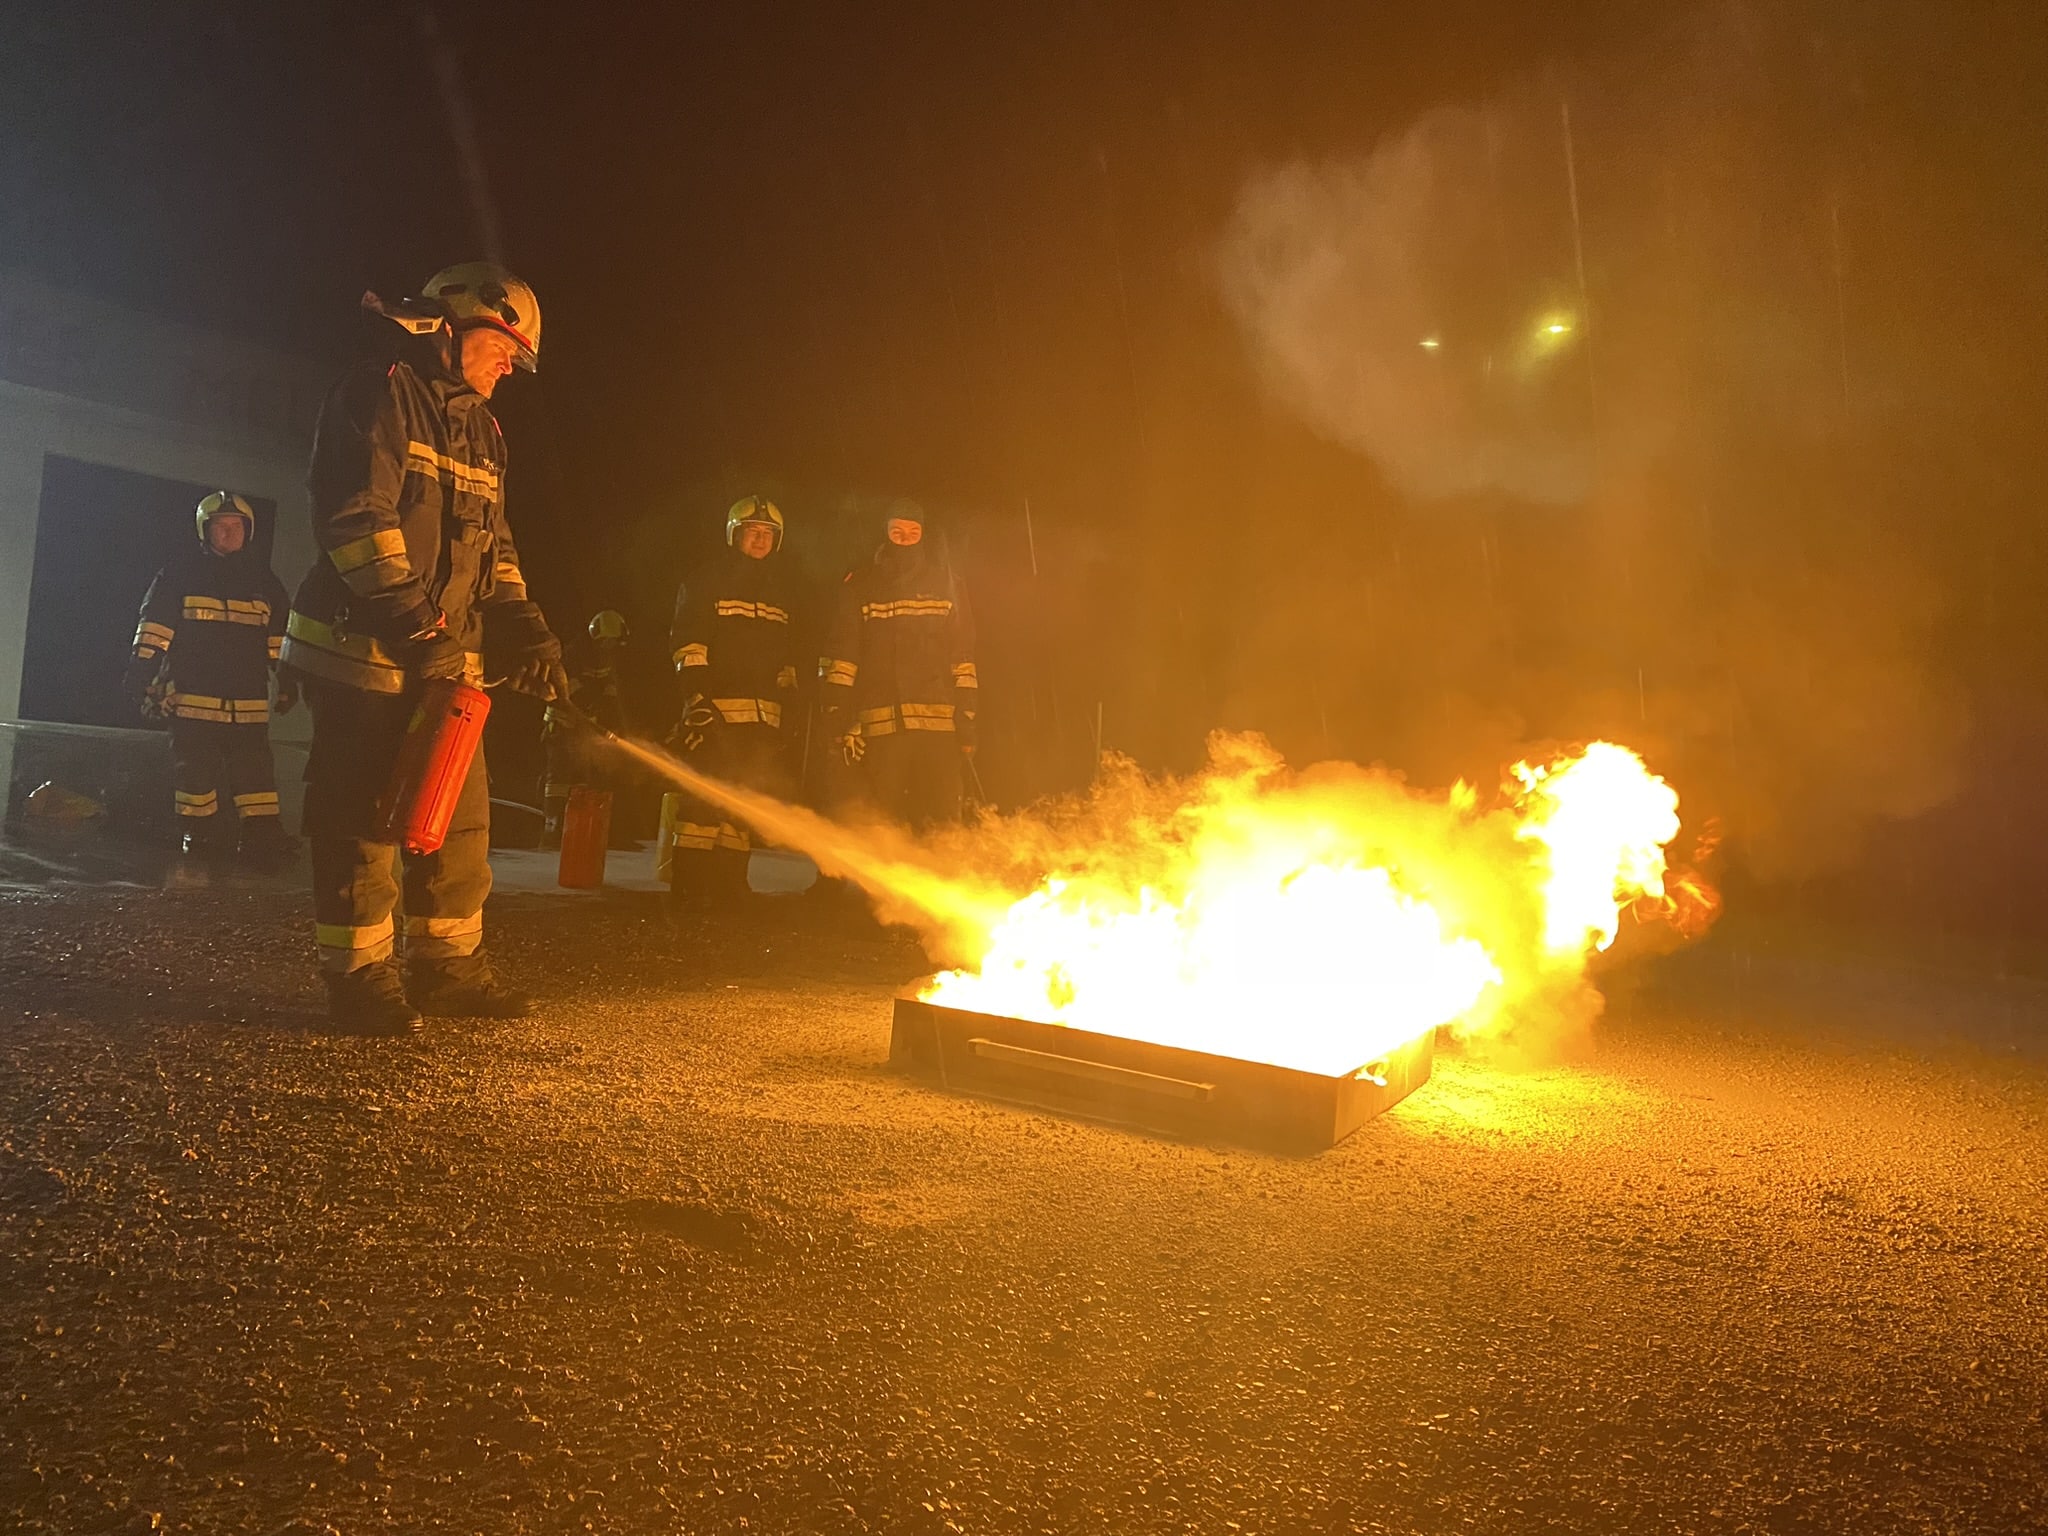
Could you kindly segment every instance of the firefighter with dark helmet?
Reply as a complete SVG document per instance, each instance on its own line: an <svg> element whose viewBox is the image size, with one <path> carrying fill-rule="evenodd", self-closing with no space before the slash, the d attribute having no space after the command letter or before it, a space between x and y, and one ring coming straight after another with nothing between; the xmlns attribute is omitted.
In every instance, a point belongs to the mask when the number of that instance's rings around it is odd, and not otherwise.
<svg viewBox="0 0 2048 1536"><path fill-rule="evenodd" d="M619 677L618 654L631 634L623 614L607 608L592 617L587 627L587 645L581 649L579 664L570 671L568 704L579 715L610 733L623 733L628 726ZM573 788L599 781L605 765L596 760L587 728L552 703L544 715L543 736L546 770L543 792L543 848L560 848L564 814Z"/></svg>
<svg viewBox="0 0 2048 1536"><path fill-rule="evenodd" d="M846 576L819 671L825 724L850 762L862 766L869 795L886 814L917 829L958 818L962 799L962 758L974 753L979 679L974 654L973 624L966 592L950 562L929 536L927 515L917 503L899 499L884 514L883 540L871 560Z"/></svg>
<svg viewBox="0 0 2048 1536"><path fill-rule="evenodd" d="M787 739L798 680L793 614L796 588L779 556L786 530L782 511L766 496L750 495L735 502L726 515L726 548L678 589L670 650L683 697L681 718L672 739L695 765L714 776L776 794L787 790ZM752 842L746 828L699 801L678 795L666 803L662 831L676 892L691 899L744 896Z"/></svg>
<svg viewBox="0 0 2048 1536"><path fill-rule="evenodd" d="M255 546L255 516L248 502L230 491L215 491L197 503L197 543L183 549L156 574L144 598L124 690L148 714L167 716L173 759L175 801L185 851L201 855L241 853L255 863L276 864L289 854L292 844L282 827L268 730L272 673L278 659L288 604L283 587ZM286 713L297 700L287 680L279 685L276 709Z"/></svg>
<svg viewBox="0 0 2048 1536"><path fill-rule="evenodd" d="M445 841L436 853L405 857L402 875L405 976L397 969L398 848L377 838L376 801L389 780L424 682L436 678L499 683L546 699L566 694L561 647L529 594L505 508L506 451L488 402L504 376L537 367L542 318L532 288L499 266L474 261L437 272L414 298L389 304L364 295L380 345L331 391L321 412L309 477L313 530L321 553L296 593L283 647L285 665L304 679L314 727L307 772L306 828L311 846L318 951L333 1015L342 1026L374 1034L417 1029L422 1014L512 1016L528 1011L528 1001L497 978L483 951L483 906L488 890L489 787L482 752L471 762Z"/></svg>

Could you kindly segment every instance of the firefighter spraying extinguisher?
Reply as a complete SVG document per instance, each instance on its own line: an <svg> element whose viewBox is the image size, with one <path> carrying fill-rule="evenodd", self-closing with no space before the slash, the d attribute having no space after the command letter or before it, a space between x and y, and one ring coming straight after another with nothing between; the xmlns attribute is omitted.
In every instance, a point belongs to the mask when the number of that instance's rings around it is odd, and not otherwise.
<svg viewBox="0 0 2048 1536"><path fill-rule="evenodd" d="M374 350L329 393L319 420L309 482L318 558L298 589L286 628L282 663L303 682L314 721L305 795L318 950L333 1017L344 1027L379 1035L410 1032L425 1014L510 1016L528 1011L528 999L498 979L483 949L483 904L489 889L489 782L480 740L489 705L485 679L543 698L567 697L561 647L528 592L505 506L506 446L487 402L508 373L537 366L541 317L532 289L502 268L478 261L438 272L416 296L390 304L366 294ZM404 971L397 964L401 883Z"/></svg>

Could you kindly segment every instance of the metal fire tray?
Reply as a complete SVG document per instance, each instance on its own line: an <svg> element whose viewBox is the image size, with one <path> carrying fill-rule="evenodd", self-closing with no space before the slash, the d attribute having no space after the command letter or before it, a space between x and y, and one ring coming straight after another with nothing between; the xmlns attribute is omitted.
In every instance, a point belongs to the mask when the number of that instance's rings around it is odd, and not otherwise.
<svg viewBox="0 0 2048 1536"><path fill-rule="evenodd" d="M1425 1083L1432 1071L1434 1035L1432 1031L1349 1074L1334 1077L1049 1024L957 1010L909 999L895 1002L890 1058L893 1067L956 1092L992 1098L1200 1141L1220 1141L1281 1152L1314 1153L1329 1148Z"/></svg>

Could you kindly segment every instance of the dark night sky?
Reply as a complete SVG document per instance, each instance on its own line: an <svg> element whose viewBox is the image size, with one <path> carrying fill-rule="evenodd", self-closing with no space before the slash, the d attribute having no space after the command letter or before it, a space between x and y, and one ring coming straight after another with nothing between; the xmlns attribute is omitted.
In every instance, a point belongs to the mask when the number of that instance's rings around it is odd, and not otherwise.
<svg viewBox="0 0 2048 1536"><path fill-rule="evenodd" d="M505 256L544 296L544 375L507 389L516 520L557 621L609 600L658 629L665 592L733 494L765 486L789 504L799 553L824 575L852 550L861 499L910 492L949 512L991 619L991 767L1022 791L1083 770L1097 701L1112 745L1181 764L1211 725L1264 727L1289 754L1385 758L1432 782L1546 738L1610 732L1645 748L1767 875L1888 867L1892 884L2005 907L2048 839L2035 811L2048 635L2038 602L2048 258L2048 19L2028 3L1190 4L437 8L474 113ZM417 7L115 5L81 1L14 16L0 59L0 265L333 359L351 347L361 289L400 290L482 246ZM1537 317L1582 309L1557 111L1571 103L1590 332L1553 360L1523 355ZM1047 574L1027 580L1023 498L1030 497Z"/></svg>

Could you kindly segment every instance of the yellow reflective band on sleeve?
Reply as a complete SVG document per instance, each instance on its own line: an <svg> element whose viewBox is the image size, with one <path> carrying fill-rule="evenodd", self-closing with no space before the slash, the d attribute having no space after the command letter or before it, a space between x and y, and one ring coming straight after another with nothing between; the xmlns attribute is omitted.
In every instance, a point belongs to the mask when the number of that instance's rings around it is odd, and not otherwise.
<svg viewBox="0 0 2048 1536"><path fill-rule="evenodd" d="M946 617L952 613L954 605L950 598L910 598L862 604L860 611L862 618L877 620L901 618Z"/></svg>
<svg viewBox="0 0 2048 1536"><path fill-rule="evenodd" d="M856 679L858 668L856 663L822 656L819 662L819 676L824 683L837 686L851 686Z"/></svg>
<svg viewBox="0 0 2048 1536"><path fill-rule="evenodd" d="M218 808L217 791L209 790L202 792L174 791L175 807L178 815L189 817L205 817L214 815Z"/></svg>
<svg viewBox="0 0 2048 1536"><path fill-rule="evenodd" d="M175 633L170 627L156 622L146 620L139 624L134 641L138 653L169 650Z"/></svg>
<svg viewBox="0 0 2048 1536"><path fill-rule="evenodd" d="M355 593L368 595L408 581L413 575L401 531L386 528L346 543L329 552L329 561Z"/></svg>
<svg viewBox="0 0 2048 1536"><path fill-rule="evenodd" d="M516 589L517 593L522 596L526 593L526 586L521 570L515 562L500 559L494 566L494 580L500 588Z"/></svg>
<svg viewBox="0 0 2048 1536"><path fill-rule="evenodd" d="M338 546L329 553L329 559L337 571L345 575L352 571L376 562L397 562L409 566L403 535L398 529L382 529Z"/></svg>
<svg viewBox="0 0 2048 1536"><path fill-rule="evenodd" d="M458 490L494 499L500 489L500 478L494 469L464 464L428 445L415 440L407 443L406 470L449 482Z"/></svg>
<svg viewBox="0 0 2048 1536"><path fill-rule="evenodd" d="M271 635L267 638L268 656L270 661L274 662L279 660L281 654L283 639L282 635Z"/></svg>
<svg viewBox="0 0 2048 1536"><path fill-rule="evenodd" d="M798 678L797 669L792 663L779 669L777 676L777 686L786 689L795 689L798 685Z"/></svg>
<svg viewBox="0 0 2048 1536"><path fill-rule="evenodd" d="M708 666L708 647L702 643L689 643L677 649L673 654L672 659L677 667Z"/></svg>
<svg viewBox="0 0 2048 1536"><path fill-rule="evenodd" d="M970 661L954 664L951 674L956 686L967 688L978 688L978 673L975 663Z"/></svg>
<svg viewBox="0 0 2048 1536"><path fill-rule="evenodd" d="M279 794L275 791L258 791L234 795L233 799L238 815L243 817L276 816L280 814Z"/></svg>

